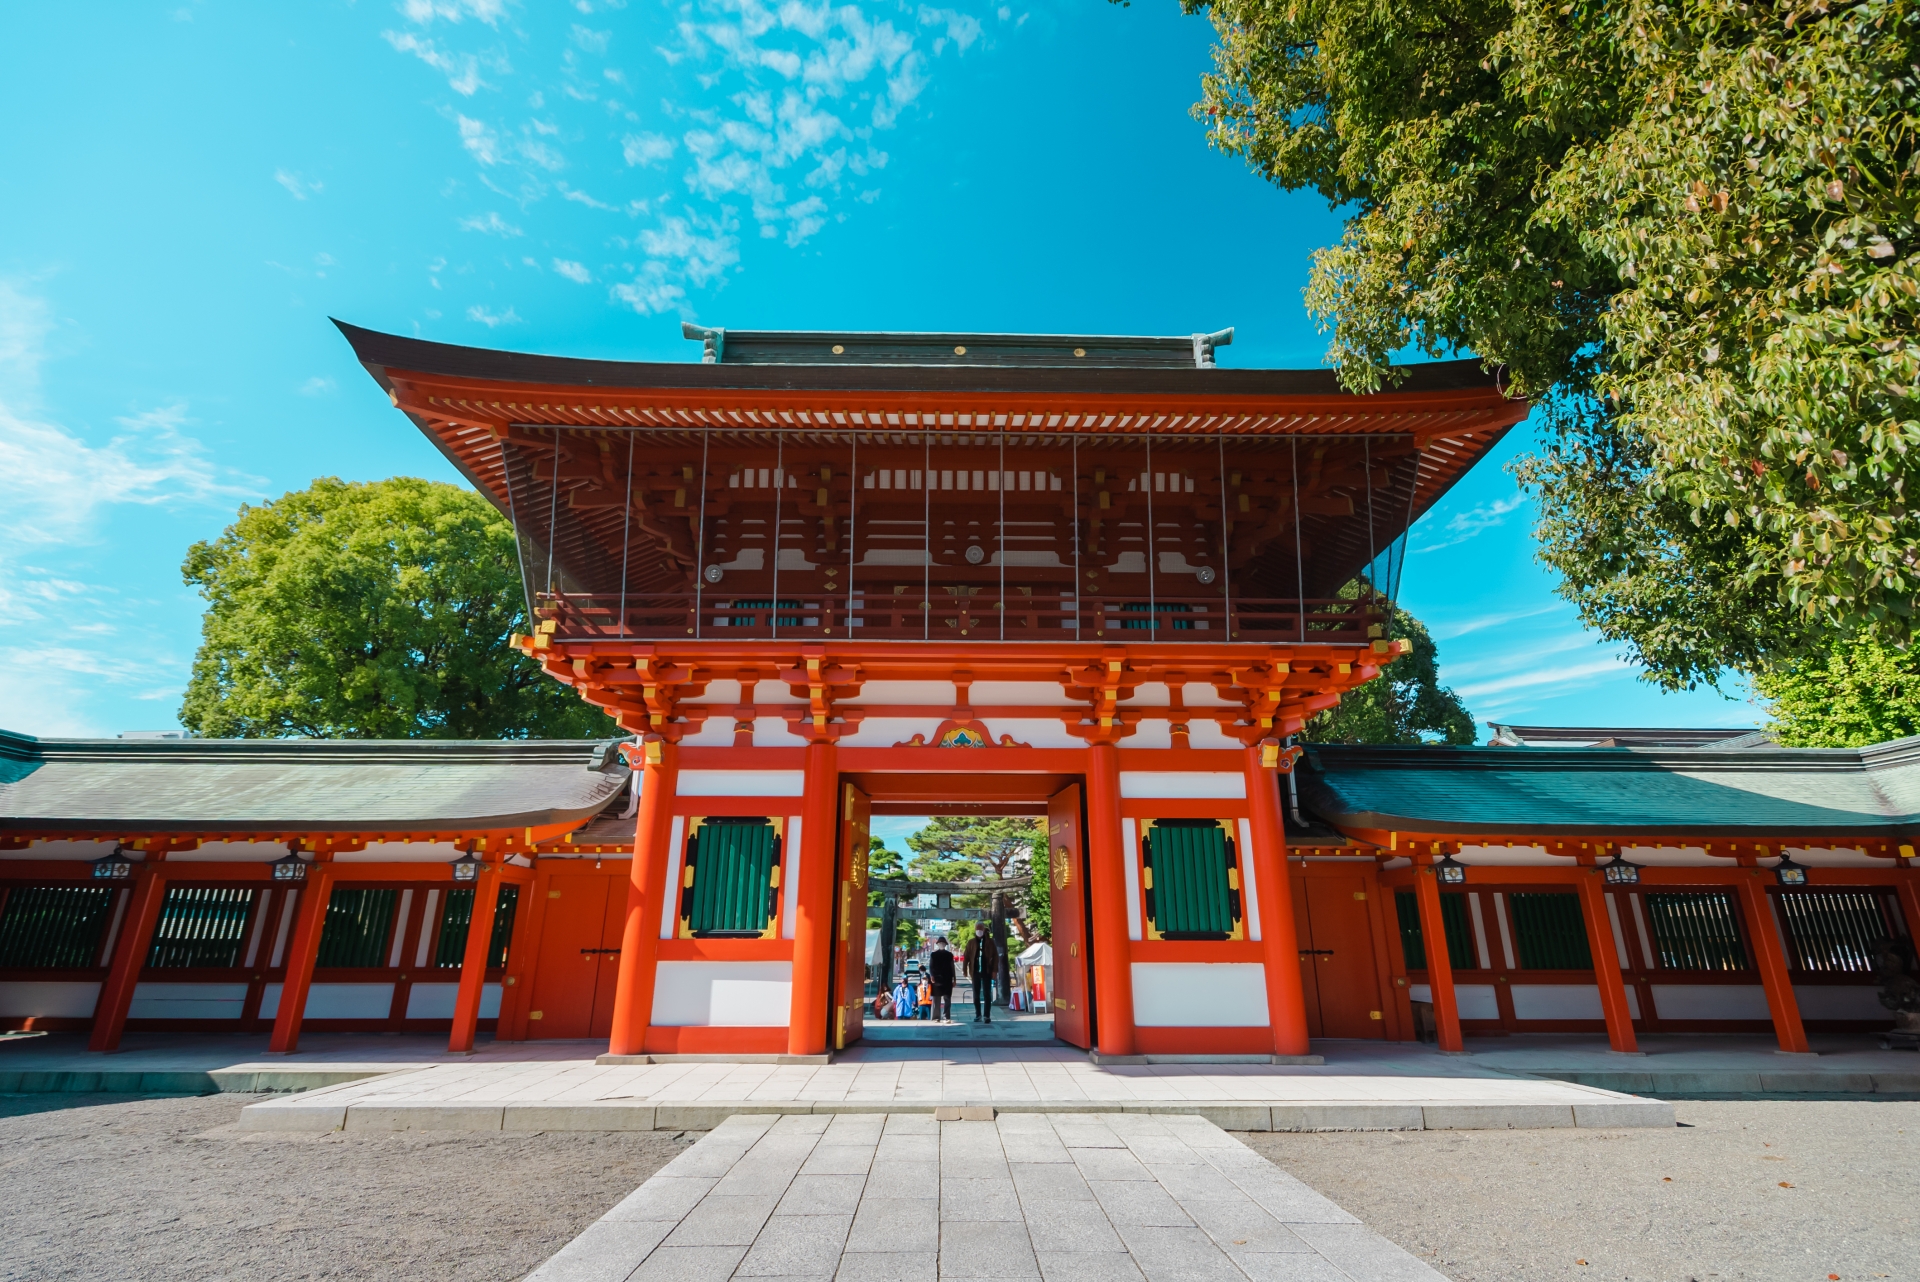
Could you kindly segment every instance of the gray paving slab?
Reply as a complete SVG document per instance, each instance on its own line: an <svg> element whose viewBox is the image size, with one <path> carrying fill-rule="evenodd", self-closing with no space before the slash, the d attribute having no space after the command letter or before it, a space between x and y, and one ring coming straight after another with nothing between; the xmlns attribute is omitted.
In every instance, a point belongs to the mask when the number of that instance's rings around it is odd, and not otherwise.
<svg viewBox="0 0 1920 1282"><path fill-rule="evenodd" d="M1440 1275L1201 1117L1027 1113L986 1120L938 1122L927 1115L750 1115L729 1117L533 1273L536 1282L800 1282L1386 1282L1437 1282Z"/></svg>

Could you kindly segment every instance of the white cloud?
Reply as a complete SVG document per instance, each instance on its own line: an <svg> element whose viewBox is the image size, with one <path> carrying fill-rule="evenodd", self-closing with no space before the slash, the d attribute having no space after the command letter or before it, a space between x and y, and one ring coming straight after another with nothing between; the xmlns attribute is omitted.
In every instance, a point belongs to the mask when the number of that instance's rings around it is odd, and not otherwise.
<svg viewBox="0 0 1920 1282"><path fill-rule="evenodd" d="M1504 523L1504 517L1525 505L1525 496L1515 495L1454 514L1438 531L1439 541L1422 544L1411 549L1414 553L1426 553L1457 545Z"/></svg>
<svg viewBox="0 0 1920 1282"><path fill-rule="evenodd" d="M590 283L592 274L581 262L554 258L552 266L556 273L581 284Z"/></svg>
<svg viewBox="0 0 1920 1282"><path fill-rule="evenodd" d="M945 26L947 34L936 39L934 49L936 55L943 51L946 43L950 42L963 52L969 48L981 37L983 29L981 23L973 16L948 9L933 8L922 5L918 11L918 20L922 26Z"/></svg>
<svg viewBox="0 0 1920 1282"><path fill-rule="evenodd" d="M486 306L476 304L468 308L466 314L469 319L482 324L491 329L499 326L525 323L510 305L503 314L495 315Z"/></svg>
<svg viewBox="0 0 1920 1282"><path fill-rule="evenodd" d="M1512 672L1495 679L1454 686L1455 693L1468 701L1480 701L1494 695L1543 686L1567 686L1587 683L1592 678L1605 675L1632 675L1635 670L1629 663L1615 655L1604 658L1568 665L1550 665L1535 669Z"/></svg>
<svg viewBox="0 0 1920 1282"><path fill-rule="evenodd" d="M662 164L671 158L675 150L675 145L672 140L659 135L645 132L626 136L623 140L623 155L628 166L650 166Z"/></svg>
<svg viewBox="0 0 1920 1282"><path fill-rule="evenodd" d="M300 174L284 169L277 169L274 175L275 181L285 188L297 201L305 201L311 195L318 195L323 189L323 184L316 180L306 180Z"/></svg>
<svg viewBox="0 0 1920 1282"><path fill-rule="evenodd" d="M459 114L457 123L463 147L483 165L493 165L499 163L501 156L499 138L482 122Z"/></svg>
<svg viewBox="0 0 1920 1282"><path fill-rule="evenodd" d="M461 230L508 237L518 237L524 234L520 228L508 223L495 211L490 211L484 215L474 215L460 220L458 224Z"/></svg>
<svg viewBox="0 0 1920 1282"><path fill-rule="evenodd" d="M330 378L315 376L306 380L297 390L299 395L311 397L322 395L333 391L336 383Z"/></svg>
<svg viewBox="0 0 1920 1282"><path fill-rule="evenodd" d="M428 25L438 18L457 24L471 17L489 26L496 26L507 10L505 0L403 0L400 9L407 19L415 24Z"/></svg>
<svg viewBox="0 0 1920 1282"><path fill-rule="evenodd" d="M450 88L463 96L472 97L480 88L489 87L481 75L481 68L501 74L511 70L504 55L496 51L480 53L455 53L444 50L431 39L424 39L408 32L385 31L381 34L396 51L411 54L447 77Z"/></svg>
<svg viewBox="0 0 1920 1282"><path fill-rule="evenodd" d="M1478 616L1455 623L1429 623L1429 631L1436 640L1446 640L1544 615L1560 613L1571 608L1566 603L1555 603L1519 611L1506 611Z"/></svg>

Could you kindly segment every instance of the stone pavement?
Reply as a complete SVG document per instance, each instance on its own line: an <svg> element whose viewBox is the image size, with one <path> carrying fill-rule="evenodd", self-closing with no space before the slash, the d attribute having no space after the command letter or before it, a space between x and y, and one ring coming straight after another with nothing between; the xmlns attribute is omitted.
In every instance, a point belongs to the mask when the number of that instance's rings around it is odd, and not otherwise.
<svg viewBox="0 0 1920 1282"><path fill-rule="evenodd" d="M1451 1129L1593 1126L1671 1126L1672 1105L1593 1087L1482 1068L1470 1057L1411 1055L1315 1065L1096 1065L1069 1048L978 1048L943 1050L901 1047L849 1050L828 1066L696 1062L609 1066L587 1061L530 1063L481 1062L416 1068L252 1104L241 1112L241 1129L287 1131L708 1129L741 1112L803 1114L930 1112L940 1107L982 1106L1006 1112L1187 1113L1239 1130Z"/></svg>
<svg viewBox="0 0 1920 1282"><path fill-rule="evenodd" d="M731 1117L674 1160L531 1275L527 1282L712 1282L736 1278L816 1279L820 1282L931 1282L964 1279L1030 1279L1069 1282L1429 1282L1442 1276L1205 1120L1193 1117L1027 1113L986 1121L940 1121L926 1114Z"/></svg>

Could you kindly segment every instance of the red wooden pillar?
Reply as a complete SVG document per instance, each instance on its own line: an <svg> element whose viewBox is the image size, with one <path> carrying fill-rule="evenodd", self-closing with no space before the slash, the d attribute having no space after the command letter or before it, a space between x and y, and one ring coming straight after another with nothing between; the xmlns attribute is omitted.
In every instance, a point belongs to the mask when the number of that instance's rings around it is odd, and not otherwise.
<svg viewBox="0 0 1920 1282"><path fill-rule="evenodd" d="M1576 885L1611 1048L1616 1052L1637 1053L1637 1043L1619 963L1618 948L1607 907L1601 872L1596 868L1581 868L1576 874Z"/></svg>
<svg viewBox="0 0 1920 1282"><path fill-rule="evenodd" d="M112 1052L118 1050L127 1015L166 893L166 873L163 865L150 859L134 868L131 897L112 956L109 972L98 997L89 1043L90 1052Z"/></svg>
<svg viewBox="0 0 1920 1282"><path fill-rule="evenodd" d="M677 790L677 746L657 738L644 741L640 799L618 973L609 1052L618 1055L644 1054L654 996L659 933L668 888L663 883L673 855L670 849L672 800Z"/></svg>
<svg viewBox="0 0 1920 1282"><path fill-rule="evenodd" d="M1415 868L1414 884L1439 1047L1442 1051L1458 1053L1464 1050L1436 874L1430 864Z"/></svg>
<svg viewBox="0 0 1920 1282"><path fill-rule="evenodd" d="M333 879L330 864L315 862L309 866L297 911L293 935L288 947L281 994L269 1047L271 1053L291 1054L297 1050L302 1019L315 965Z"/></svg>
<svg viewBox="0 0 1920 1282"><path fill-rule="evenodd" d="M1283 822L1278 799L1277 771L1263 763L1264 749L1259 743L1244 749L1244 767L1254 850L1248 853L1248 864L1254 868L1264 955L1267 998L1275 1054L1285 1057L1308 1054L1309 1041L1294 909Z"/></svg>
<svg viewBox="0 0 1920 1282"><path fill-rule="evenodd" d="M827 1026L831 957L834 935L835 850L838 787L837 744L823 734L806 744L797 916L793 935L789 1054L820 1055L827 1051Z"/></svg>
<svg viewBox="0 0 1920 1282"><path fill-rule="evenodd" d="M1780 1051L1807 1054L1809 1047L1793 989L1784 945L1768 901L1764 878L1768 874L1758 870L1738 879L1737 884L1746 921L1749 942L1763 985L1775 1028Z"/></svg>
<svg viewBox="0 0 1920 1282"><path fill-rule="evenodd" d="M1095 742L1088 747L1087 794L1087 833L1091 920L1091 948L1095 974L1094 994L1097 1049L1102 1055L1121 1056L1134 1054L1135 1030L1132 990L1125 850L1121 827L1118 748L1111 742Z"/></svg>
<svg viewBox="0 0 1920 1282"><path fill-rule="evenodd" d="M474 1045L501 879L497 868L483 868L474 886L474 900L470 916L449 1040L449 1051L453 1053L471 1053Z"/></svg>

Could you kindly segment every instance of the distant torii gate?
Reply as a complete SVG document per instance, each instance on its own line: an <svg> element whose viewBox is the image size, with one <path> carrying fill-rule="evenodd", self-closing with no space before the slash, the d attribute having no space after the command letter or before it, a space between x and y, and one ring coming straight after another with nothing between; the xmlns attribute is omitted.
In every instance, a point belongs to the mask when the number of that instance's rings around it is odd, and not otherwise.
<svg viewBox="0 0 1920 1282"><path fill-rule="evenodd" d="M940 912L954 914L946 920L987 920L991 922L995 940L1000 948L1000 973L997 980L1001 993L1012 990L1007 946L1007 892L1030 887L1032 876L1019 877L956 882L901 879L873 879L868 888L884 895L881 918L882 956L878 978L881 989L890 988L892 977L892 953L898 923L899 901L902 896L972 894L990 894L992 898L988 910L941 906Z"/></svg>

